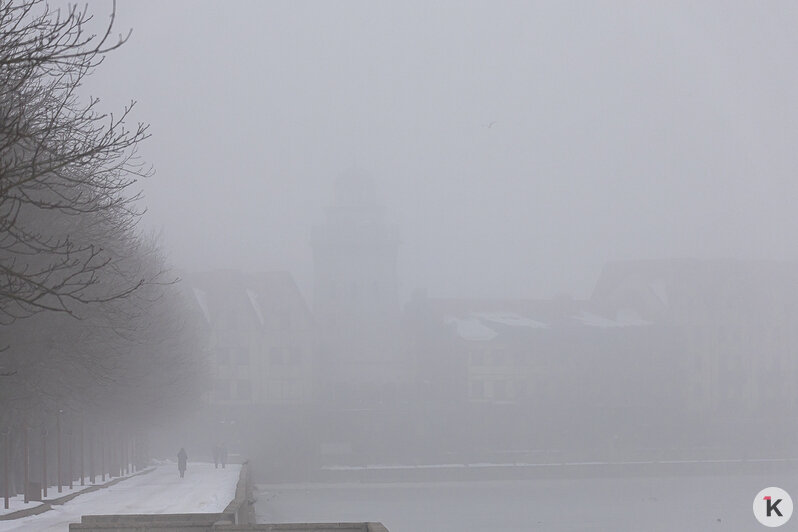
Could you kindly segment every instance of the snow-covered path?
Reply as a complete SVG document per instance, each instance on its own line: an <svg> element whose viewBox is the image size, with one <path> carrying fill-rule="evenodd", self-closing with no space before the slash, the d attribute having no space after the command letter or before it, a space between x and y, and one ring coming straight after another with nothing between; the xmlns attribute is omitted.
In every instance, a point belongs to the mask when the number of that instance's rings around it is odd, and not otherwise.
<svg viewBox="0 0 798 532"><path fill-rule="evenodd" d="M79 522L82 515L101 514L221 512L235 496L235 489L241 466L232 464L223 469L216 469L211 463L189 463L185 478L180 478L175 464L159 465L154 471L124 481L111 487L79 496L64 505L53 506L51 510L39 515L8 521L0 521L0 531L17 530L67 530L69 522Z"/></svg>

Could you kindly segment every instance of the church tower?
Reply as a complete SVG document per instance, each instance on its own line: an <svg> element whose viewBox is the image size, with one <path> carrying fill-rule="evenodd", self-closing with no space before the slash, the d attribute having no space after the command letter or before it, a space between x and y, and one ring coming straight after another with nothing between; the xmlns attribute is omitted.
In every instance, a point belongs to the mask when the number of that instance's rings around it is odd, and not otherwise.
<svg viewBox="0 0 798 532"><path fill-rule="evenodd" d="M314 260L314 312L320 331L320 356L328 391L335 399L348 402L383 400L386 390L394 390L402 378L402 370L397 360L398 350L399 311L397 269L398 239L396 229L385 222L383 210L377 201L374 182L362 174L348 173L336 180L334 200L327 211L326 221L314 229L312 241Z"/></svg>

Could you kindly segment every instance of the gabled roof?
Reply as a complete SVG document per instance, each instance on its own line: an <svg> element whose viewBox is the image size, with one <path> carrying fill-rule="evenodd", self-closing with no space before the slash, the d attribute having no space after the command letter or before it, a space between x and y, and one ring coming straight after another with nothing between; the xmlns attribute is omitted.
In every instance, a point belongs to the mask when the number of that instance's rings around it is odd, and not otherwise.
<svg viewBox="0 0 798 532"><path fill-rule="evenodd" d="M706 260L691 259L674 259L670 260L644 260L609 262L603 269L592 296L591 301L605 313L613 313L623 308L634 308L645 320L668 321L684 319L685 312L692 310L705 317L713 316L735 306L757 313L756 308L777 308L776 302L786 304L790 301L798 300L798 263L785 261L719 259Z"/></svg>
<svg viewBox="0 0 798 532"><path fill-rule="evenodd" d="M184 274L182 280L196 307L210 327L219 327L232 320L243 321L243 325L256 328L271 327L287 312L300 313L309 324L312 320L309 310L290 273L281 271L271 272L246 273L233 270L217 270Z"/></svg>

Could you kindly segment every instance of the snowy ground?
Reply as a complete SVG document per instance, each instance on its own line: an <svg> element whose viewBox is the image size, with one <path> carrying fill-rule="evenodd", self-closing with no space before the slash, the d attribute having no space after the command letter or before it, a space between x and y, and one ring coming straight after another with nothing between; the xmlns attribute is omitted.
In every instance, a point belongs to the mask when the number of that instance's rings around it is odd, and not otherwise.
<svg viewBox="0 0 798 532"><path fill-rule="evenodd" d="M62 488L62 492L58 493L57 486L48 486L48 494L46 499L54 499L83 491L94 486L106 484L117 479L119 477L108 478L104 481L101 480L101 476L97 476L93 484L87 477L84 481L86 485L80 486L79 481L75 481L71 490L66 483ZM4 506L0 506L0 516L22 510L33 508L43 504L42 502L30 501L26 504L24 501L24 495L20 494L9 498L9 509L5 509ZM129 473L126 477L134 475L136 473Z"/></svg>
<svg viewBox="0 0 798 532"><path fill-rule="evenodd" d="M259 485L256 508L259 522L338 521L380 521L392 532L473 532L477 531L496 532L538 530L555 531L694 531L699 532L756 530L762 527L753 519L752 501L759 490L774 485L783 488L795 498L798 494L798 478L789 474L765 475L670 476L665 477L557 479L506 481L372 484L325 484Z"/></svg>
<svg viewBox="0 0 798 532"><path fill-rule="evenodd" d="M189 463L185 478L180 478L175 464L160 465L152 472L126 480L108 488L81 495L66 504L57 506L42 514L9 521L0 521L0 531L15 530L67 530L69 522L80 522L81 515L94 514L160 513L221 512L234 497L240 469L240 465L229 465L224 469L215 469L212 463Z"/></svg>

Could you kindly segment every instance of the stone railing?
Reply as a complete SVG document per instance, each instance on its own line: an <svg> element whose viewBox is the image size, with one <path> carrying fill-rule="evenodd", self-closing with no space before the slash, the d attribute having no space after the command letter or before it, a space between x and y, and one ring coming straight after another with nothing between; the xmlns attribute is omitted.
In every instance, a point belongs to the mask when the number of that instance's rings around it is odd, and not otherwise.
<svg viewBox="0 0 798 532"><path fill-rule="evenodd" d="M217 525L212 528L213 531L239 531L243 532L250 531L289 532L389 532L381 523L359 523L355 523L305 523L271 524L231 525Z"/></svg>
<svg viewBox="0 0 798 532"><path fill-rule="evenodd" d="M213 530L216 524L233 524L234 514L216 513L192 513L190 514L137 514L115 515L85 515L81 517L81 524L72 523L68 526L70 531L75 530L97 532L120 532L127 531L131 532L144 530L158 532L174 531L179 532L197 532Z"/></svg>
<svg viewBox="0 0 798 532"><path fill-rule="evenodd" d="M236 524L246 524L255 523L255 519L252 474L251 467L249 461L245 460L242 465L237 484L234 498L225 509L223 513L234 517L232 522Z"/></svg>
<svg viewBox="0 0 798 532"><path fill-rule="evenodd" d="M70 524L69 531L104 532L139 532L143 530L150 532L230 532L237 531L304 532L389 532L381 523L301 523L279 524L232 524L232 514L219 513L213 514L201 514L158 514L136 515L92 515L82 516L80 524Z"/></svg>

